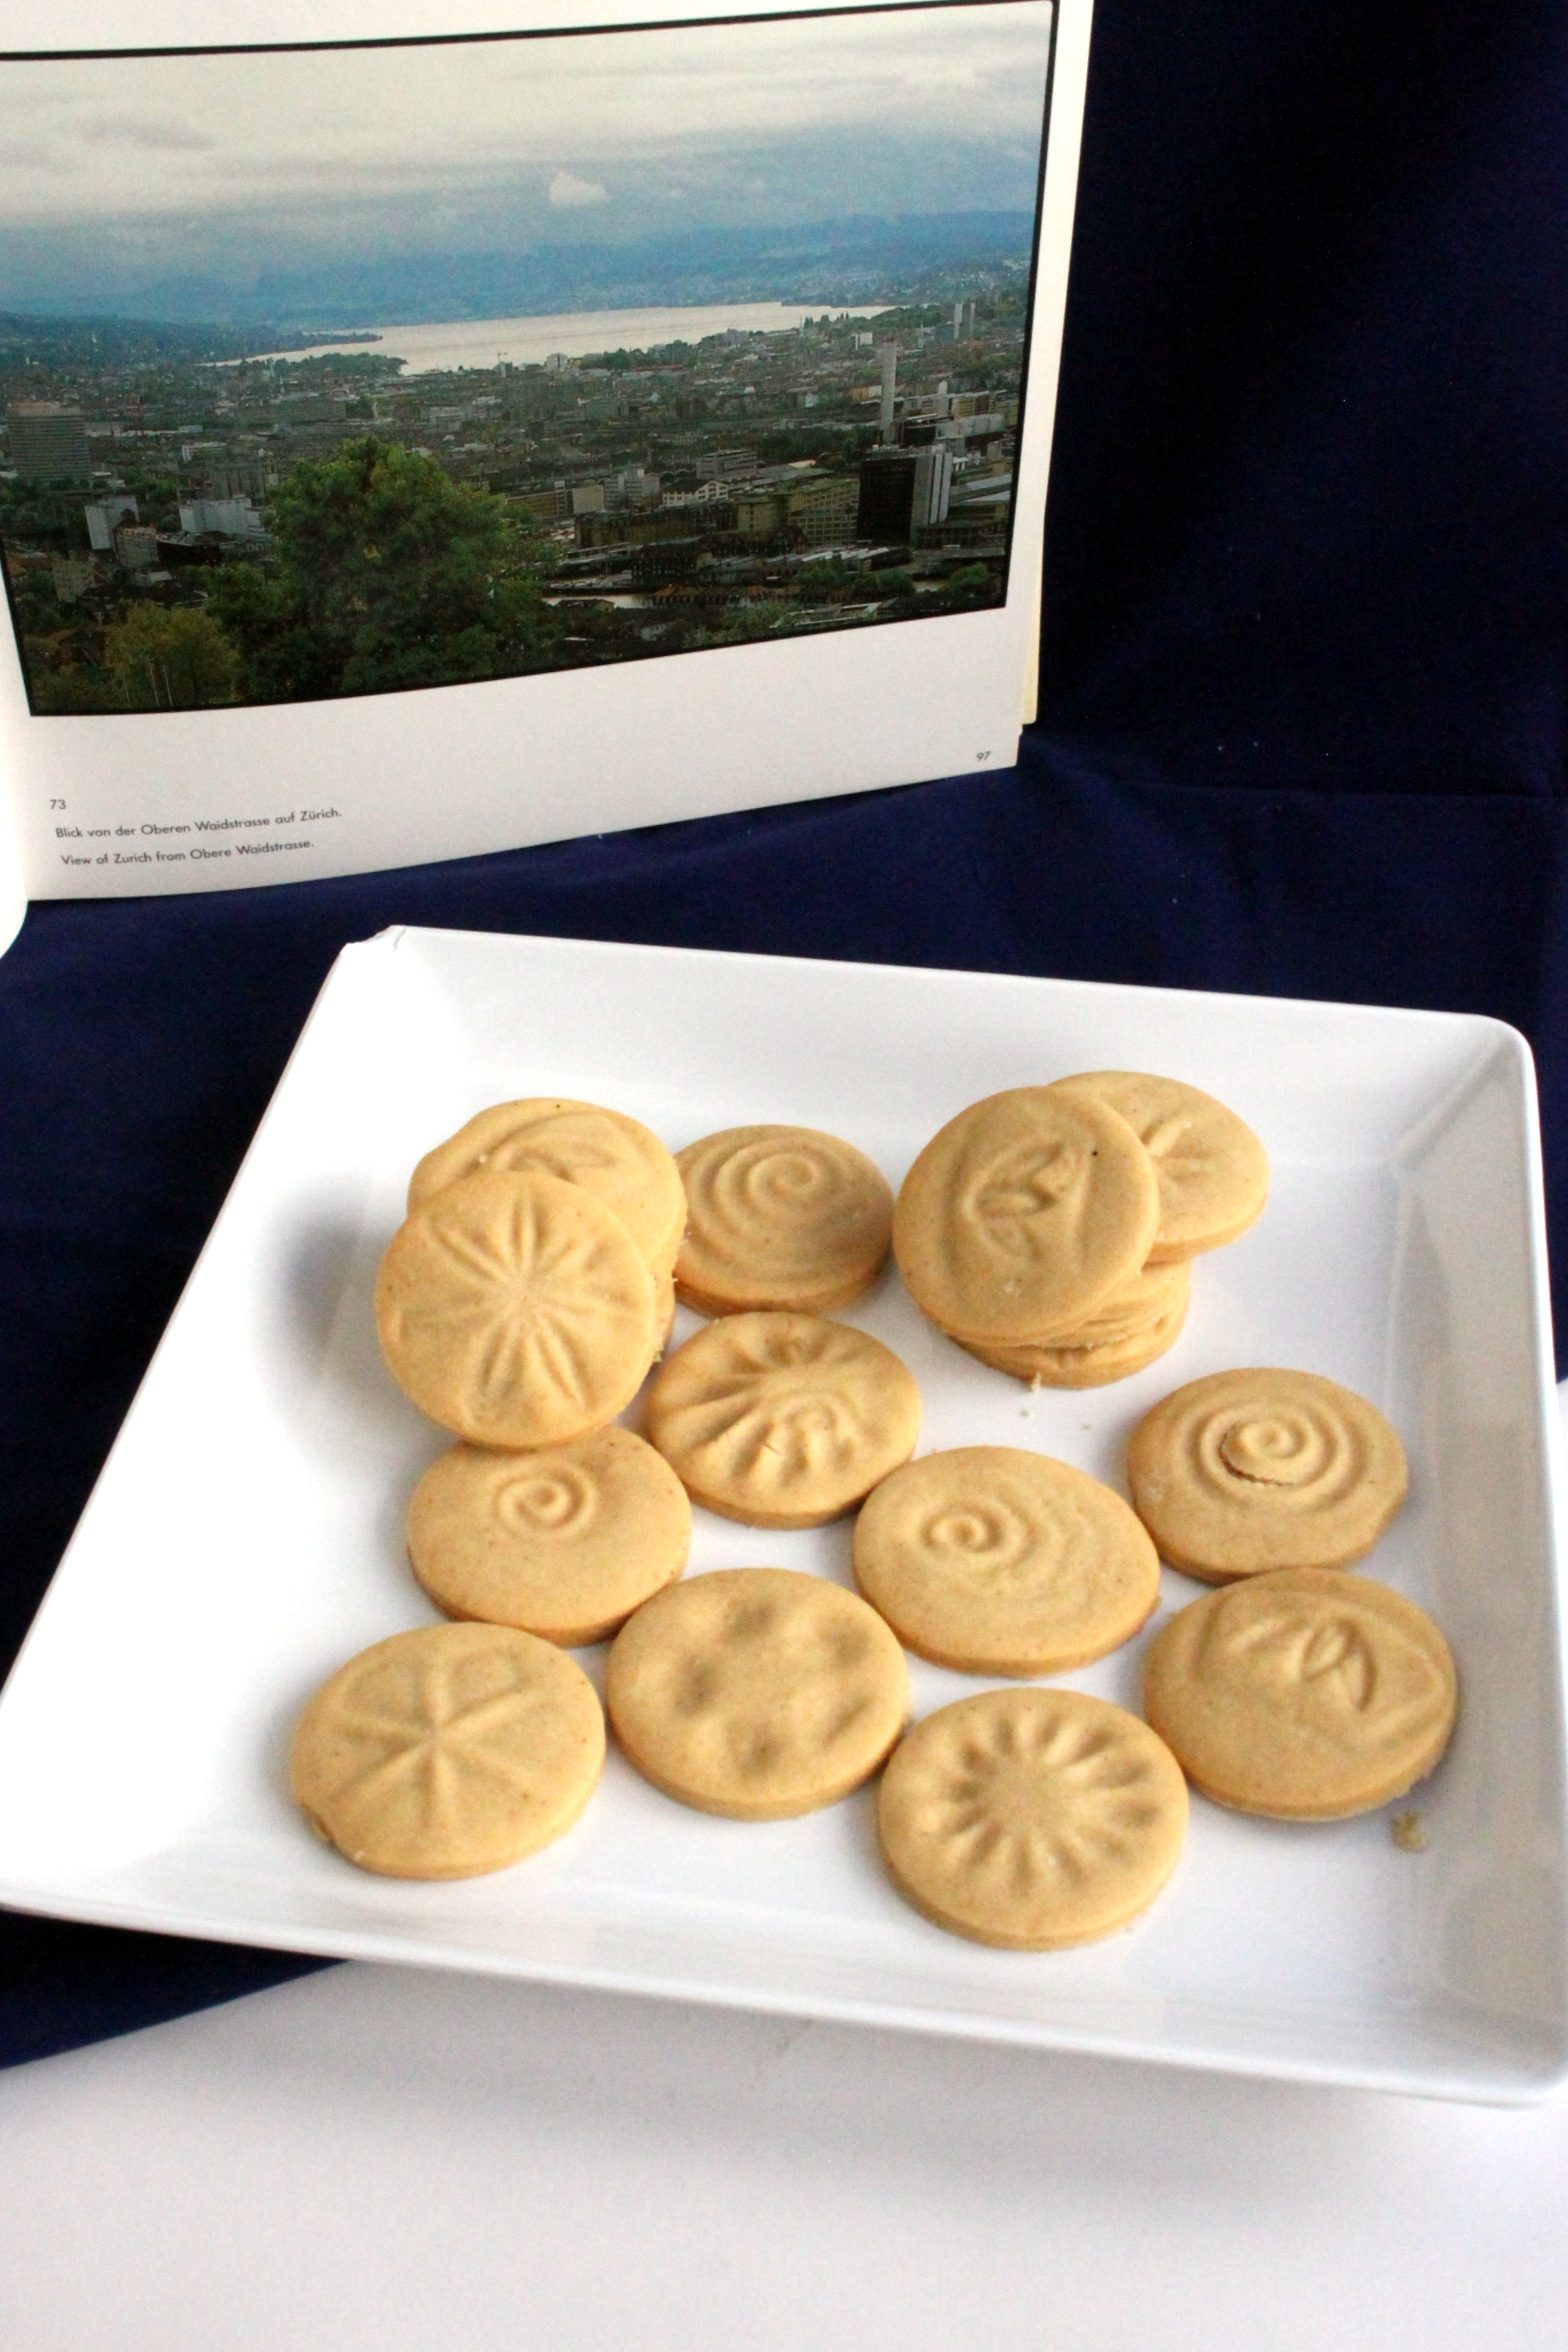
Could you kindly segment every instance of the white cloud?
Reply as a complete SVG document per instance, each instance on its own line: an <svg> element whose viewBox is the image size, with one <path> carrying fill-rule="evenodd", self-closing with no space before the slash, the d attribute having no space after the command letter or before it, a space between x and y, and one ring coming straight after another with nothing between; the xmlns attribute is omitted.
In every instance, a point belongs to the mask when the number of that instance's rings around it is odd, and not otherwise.
<svg viewBox="0 0 1568 2352"><path fill-rule="evenodd" d="M548 185L548 199L551 206L557 208L574 208L592 205L609 201L609 192L602 184L582 178L566 170L557 170Z"/></svg>

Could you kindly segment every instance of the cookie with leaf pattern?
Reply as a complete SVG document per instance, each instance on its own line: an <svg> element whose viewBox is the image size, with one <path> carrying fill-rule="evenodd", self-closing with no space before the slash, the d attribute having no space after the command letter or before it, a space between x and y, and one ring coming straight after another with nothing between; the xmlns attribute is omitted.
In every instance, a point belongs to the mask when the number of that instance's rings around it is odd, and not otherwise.
<svg viewBox="0 0 1568 2352"><path fill-rule="evenodd" d="M1211 1593L1177 1613L1152 1642L1146 1664L1144 1703L1148 1720L1167 1742L1195 1787L1218 1802L1241 1811L1280 1819L1329 1820L1370 1810L1405 1792L1435 1768L1449 1742L1459 1701L1456 1671L1447 1641L1432 1619L1411 1600L1387 1587L1342 1569L1273 1571Z"/></svg>

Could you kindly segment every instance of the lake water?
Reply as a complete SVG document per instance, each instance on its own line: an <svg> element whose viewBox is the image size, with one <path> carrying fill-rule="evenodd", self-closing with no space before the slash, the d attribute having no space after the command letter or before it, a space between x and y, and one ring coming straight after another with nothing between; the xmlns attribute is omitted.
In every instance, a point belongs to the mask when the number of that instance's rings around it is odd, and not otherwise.
<svg viewBox="0 0 1568 2352"><path fill-rule="evenodd" d="M738 304L618 310L376 327L377 345L326 342L300 350L259 355L293 360L344 350L371 350L405 359L405 374L472 368L489 369L504 361L522 364L541 362L556 352L571 357L618 348L646 348L679 340L693 343L724 330L776 332L798 328L806 318L824 316L824 306L755 302ZM877 306L850 313L867 321L881 314Z"/></svg>

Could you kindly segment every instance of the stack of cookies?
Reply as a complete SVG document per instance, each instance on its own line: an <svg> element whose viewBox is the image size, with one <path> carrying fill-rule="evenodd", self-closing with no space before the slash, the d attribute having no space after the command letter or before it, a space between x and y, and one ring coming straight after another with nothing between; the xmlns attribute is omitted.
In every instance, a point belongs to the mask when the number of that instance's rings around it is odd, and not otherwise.
<svg viewBox="0 0 1568 2352"><path fill-rule="evenodd" d="M521 1449L568 1442L607 1424L630 1402L665 1340L673 1312L673 1265L685 1223L684 1192L673 1158L651 1131L623 1114L575 1101L538 1097L485 1110L419 1163L409 1187L409 1213L383 1258L374 1301L378 1334L389 1370L410 1399L439 1424L476 1443Z"/></svg>
<svg viewBox="0 0 1568 2352"><path fill-rule="evenodd" d="M1235 1238L1261 1214L1268 1188L1268 1162L1260 1141L1238 1116L1197 1088L1144 1073L1084 1073L1049 1085L1012 1088L979 1101L948 1122L918 1155L897 1197L892 1246L906 1284L927 1318L977 1358L1037 1386L1097 1386L1140 1370L1172 1346L1187 1314L1191 1258Z"/></svg>

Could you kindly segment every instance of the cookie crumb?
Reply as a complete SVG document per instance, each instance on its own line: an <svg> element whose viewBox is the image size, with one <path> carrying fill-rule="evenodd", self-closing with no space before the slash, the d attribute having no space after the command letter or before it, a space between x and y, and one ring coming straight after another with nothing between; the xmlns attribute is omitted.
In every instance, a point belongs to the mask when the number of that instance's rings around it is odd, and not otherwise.
<svg viewBox="0 0 1568 2352"><path fill-rule="evenodd" d="M1392 1815L1390 1825L1393 1842L1404 1852L1420 1852L1426 1850L1428 1841L1419 1810L1409 1810Z"/></svg>

